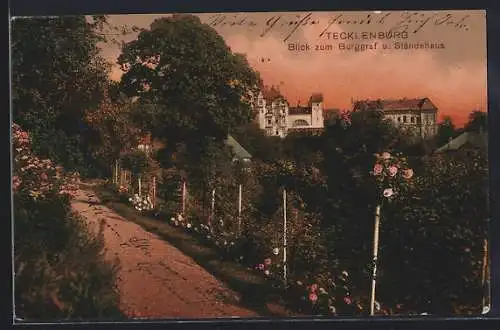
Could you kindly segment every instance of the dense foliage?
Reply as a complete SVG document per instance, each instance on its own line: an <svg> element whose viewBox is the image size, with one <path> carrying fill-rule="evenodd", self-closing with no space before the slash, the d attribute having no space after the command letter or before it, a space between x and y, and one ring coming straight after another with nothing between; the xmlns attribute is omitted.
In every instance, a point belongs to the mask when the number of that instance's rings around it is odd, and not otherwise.
<svg viewBox="0 0 500 330"><path fill-rule="evenodd" d="M31 136L14 124L14 180L16 303L18 316L33 318L70 318L116 316L115 267L103 261L102 240L93 236L71 210L69 202L76 180L54 164L86 174L109 175L111 166L118 158L122 168L130 171L134 182L150 173L157 177L159 202L154 206L149 196L128 195L135 190L119 186L124 201L128 201L140 212L150 212L214 243L225 257L253 266L278 287L283 288L291 306L306 313L337 315L366 315L370 288L374 209L381 204L382 212L377 313L464 313L481 310L483 241L487 236L487 156L480 150L460 150L454 153L434 155L432 151L461 133L447 117L440 125L436 139L417 142L376 111L340 112L328 118L322 135L291 134L283 140L267 136L252 122L251 97L262 82L243 55L233 54L220 35L192 15L175 15L153 21L136 39L123 45L119 63L125 72L119 84L109 83L109 67L99 55L98 43L106 40L101 32L106 23L105 17L74 17L15 20L12 29L14 118ZM165 146L152 155L136 149L139 136L148 131ZM229 132L253 155L251 163L239 160L224 142ZM478 132L487 129L487 113L473 111L464 130ZM283 283L284 214L287 218L287 282ZM184 213L181 204L183 182L187 187ZM240 217L239 192L242 188Z"/></svg>
<svg viewBox="0 0 500 330"><path fill-rule="evenodd" d="M155 136L174 144L181 142L198 144L197 137L206 136L222 140L231 128L247 122L251 119L250 97L259 83L258 75L251 69L243 55L233 53L214 29L200 22L199 18L191 15L176 14L171 17L158 19L151 24L150 29L143 30L135 40L125 44L118 60L125 72L120 83L127 96L139 96L140 108L136 118Z"/></svg>
<svg viewBox="0 0 500 330"><path fill-rule="evenodd" d="M78 174L65 173L63 169L49 159L41 159L32 153L29 134L14 123L13 128L13 142L14 160L12 185L14 194L14 259L16 316L26 319L41 319L45 320L91 318L116 318L122 316L117 308L118 298L114 282L118 264L111 264L103 259L103 243L102 238L89 231L80 217L72 211L69 203L78 187Z"/></svg>
<svg viewBox="0 0 500 330"><path fill-rule="evenodd" d="M483 256L482 245L487 233L487 160L480 151L460 151L454 154L406 157L401 152L413 147L406 137L376 112L346 113L330 122L322 136L292 135L286 138L279 157L262 161L255 157L244 172L232 162L227 150L199 147L211 156L210 162L194 163L188 158L178 158L184 176L188 178L189 201L187 218L177 218L174 213L164 215L178 225L189 226L190 231L204 233L234 259L258 267L271 281L281 284L283 275L282 256L272 252L281 249L283 238L283 188L287 188L288 246L288 295L295 308L312 313L347 315L362 315L368 312L374 215L376 205L382 205L378 300L379 313L466 313L480 310L483 291L480 276ZM216 189L216 218L209 221L210 211L194 212L194 209L211 210L211 195L196 184L204 180ZM244 182L242 232L238 235L237 199L239 182ZM341 295L336 285L343 271L350 275ZM258 139L248 139L246 143L267 143L264 135ZM256 150L260 147L249 145Z"/></svg>
<svg viewBox="0 0 500 330"><path fill-rule="evenodd" d="M84 16L74 17L15 19L12 23L12 65L13 113L14 120L32 134L34 151L39 154L48 157L70 169L75 169L86 175L89 156L86 150L84 114L87 110L97 106L101 100L108 80L109 65L100 57L97 44L105 40L98 32L105 22L104 17L96 17L93 22L88 22Z"/></svg>

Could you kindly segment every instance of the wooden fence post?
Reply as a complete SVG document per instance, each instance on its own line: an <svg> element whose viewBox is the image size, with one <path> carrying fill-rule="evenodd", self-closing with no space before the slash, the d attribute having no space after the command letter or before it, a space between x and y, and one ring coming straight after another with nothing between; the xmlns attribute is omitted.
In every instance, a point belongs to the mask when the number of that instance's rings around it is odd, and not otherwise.
<svg viewBox="0 0 500 330"><path fill-rule="evenodd" d="M242 184L239 184L238 201L238 233L241 234L241 230L242 214Z"/></svg>

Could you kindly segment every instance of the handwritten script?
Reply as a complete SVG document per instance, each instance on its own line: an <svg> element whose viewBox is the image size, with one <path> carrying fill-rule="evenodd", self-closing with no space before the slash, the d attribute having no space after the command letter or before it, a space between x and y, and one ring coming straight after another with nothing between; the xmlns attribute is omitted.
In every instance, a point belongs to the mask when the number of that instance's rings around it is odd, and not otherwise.
<svg viewBox="0 0 500 330"><path fill-rule="evenodd" d="M455 14L443 12L394 12L361 14L353 13L346 14L342 13L335 14L325 19L324 17L318 18L313 12L309 12L291 16L269 14L264 20L260 19L257 20L256 14L239 13L237 14L215 14L209 17L207 23L213 27L220 27L241 28L257 30L260 37L264 37L272 31L280 30L283 34L283 42L286 42L302 28L314 25L320 27L321 31L318 37L321 38L329 33L333 26L370 26L380 28L384 28L391 33L405 33L411 35L417 34L428 28L447 28L456 30L458 32L465 32L471 30L468 21L470 15L466 14Z"/></svg>

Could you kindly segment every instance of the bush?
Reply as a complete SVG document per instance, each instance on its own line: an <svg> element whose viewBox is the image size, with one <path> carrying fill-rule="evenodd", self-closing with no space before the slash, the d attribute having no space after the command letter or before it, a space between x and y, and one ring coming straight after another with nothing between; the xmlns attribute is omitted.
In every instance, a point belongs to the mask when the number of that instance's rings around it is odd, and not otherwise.
<svg viewBox="0 0 500 330"><path fill-rule="evenodd" d="M117 318L121 316L118 306L118 294L114 285L118 264L105 262L102 236L88 231L82 219L71 211L70 200L78 187L78 176L68 174L48 160L40 159L31 153L29 135L13 124L14 161L14 174L12 183L14 195L14 259L16 316L25 319L46 319Z"/></svg>

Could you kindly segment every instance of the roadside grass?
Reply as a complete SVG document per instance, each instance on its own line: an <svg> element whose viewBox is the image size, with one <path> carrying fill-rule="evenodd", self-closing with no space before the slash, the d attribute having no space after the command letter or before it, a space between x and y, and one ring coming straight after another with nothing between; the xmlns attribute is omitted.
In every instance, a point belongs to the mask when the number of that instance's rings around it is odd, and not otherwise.
<svg viewBox="0 0 500 330"><path fill-rule="evenodd" d="M149 216L139 214L133 207L123 202L110 185L95 185L93 189L103 204L111 209L124 218L137 224L146 230L157 235L162 239L168 242L188 256L239 295L239 303L243 306L256 312L261 316L288 317L296 315L285 308L281 296L282 292L271 285L272 284L254 270L232 260L227 260L215 246L210 246L206 239L194 233L188 233L182 228L173 226L166 222Z"/></svg>

